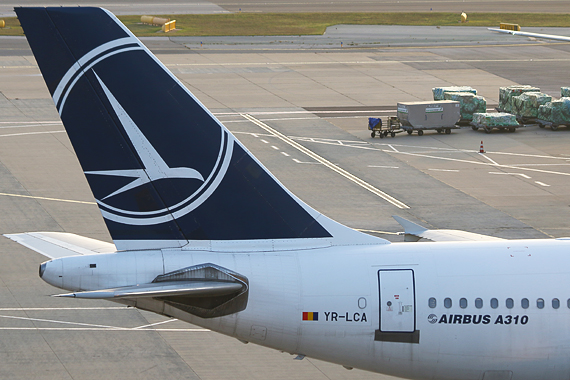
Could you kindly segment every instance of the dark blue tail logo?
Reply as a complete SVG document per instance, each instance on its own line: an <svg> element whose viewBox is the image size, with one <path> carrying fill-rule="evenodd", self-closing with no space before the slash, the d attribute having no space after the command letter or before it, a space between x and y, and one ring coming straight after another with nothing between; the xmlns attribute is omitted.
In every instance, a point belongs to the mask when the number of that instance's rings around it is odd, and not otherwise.
<svg viewBox="0 0 570 380"><path fill-rule="evenodd" d="M132 145L142 167L133 169L105 170L85 171L85 174L99 176L104 181L109 181L109 177L120 177L118 188L97 200L105 218L119 223L137 225L152 225L167 222L184 216L202 204L215 190L223 178L230 163L233 147L233 140L229 134L222 129L219 154L211 172L207 175L189 167L170 167L129 115L95 71L94 66L106 59L118 54L136 50L143 50L136 40L131 38L122 38L105 44L93 50L80 59L63 77L54 94L54 101L58 107L58 111L62 117L66 100L74 86L84 74L91 69L95 76L123 129L126 137ZM198 186L184 186L179 189L188 189L191 193L173 198L173 204L164 204L151 210L128 210L119 207L123 202L112 202L113 198L147 184L153 185L154 181L179 179L194 180L202 183ZM126 178L131 180L123 185Z"/></svg>

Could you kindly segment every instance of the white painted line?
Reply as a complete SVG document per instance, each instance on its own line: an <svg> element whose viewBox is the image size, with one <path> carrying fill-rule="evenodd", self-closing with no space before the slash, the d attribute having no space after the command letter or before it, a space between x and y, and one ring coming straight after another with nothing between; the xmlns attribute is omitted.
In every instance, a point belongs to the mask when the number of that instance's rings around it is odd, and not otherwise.
<svg viewBox="0 0 570 380"><path fill-rule="evenodd" d="M398 169L399 167L394 166L390 166L374 165L368 165L369 168L385 168L394 169Z"/></svg>
<svg viewBox="0 0 570 380"><path fill-rule="evenodd" d="M402 209L409 209L407 205L393 197L369 184L361 179L355 176L308 149L264 123L247 114L242 114L242 116L263 129L273 134L280 139L290 145L339 174L376 195L384 199L395 206Z"/></svg>
<svg viewBox="0 0 570 380"><path fill-rule="evenodd" d="M295 162L299 164L322 164L319 162L304 162L297 159L291 159Z"/></svg>
<svg viewBox="0 0 570 380"><path fill-rule="evenodd" d="M158 322L141 326L139 326L132 329L145 329L148 327L156 326L159 325L169 323L175 321L177 321L177 319L169 319L169 320Z"/></svg>
<svg viewBox="0 0 570 380"><path fill-rule="evenodd" d="M388 144L388 147L392 149L393 151L398 152L399 152L395 147L390 144Z"/></svg>
<svg viewBox="0 0 570 380"><path fill-rule="evenodd" d="M516 173L498 172L489 172L489 174L509 175L511 175L520 176L527 179L530 179L531 177L525 174L520 173Z"/></svg>
<svg viewBox="0 0 570 380"><path fill-rule="evenodd" d="M72 322L55 320L43 319L24 317L12 316L0 315L0 318L23 320L38 322L58 323L63 324L68 324L80 326L93 327L109 329L116 329L117 327L105 325L92 324L76 322Z"/></svg>
<svg viewBox="0 0 570 380"><path fill-rule="evenodd" d="M483 153L479 153L480 155L481 156L493 163L495 165L500 165L497 162L488 157L484 154Z"/></svg>
<svg viewBox="0 0 570 380"><path fill-rule="evenodd" d="M6 196L15 197L26 198L42 200L57 201L61 202L74 203L84 204L95 205L98 203L94 202L90 202L82 201L70 200L53 198L34 196L16 194L4 193L0 193L0 196Z"/></svg>
<svg viewBox="0 0 570 380"><path fill-rule="evenodd" d="M535 181L536 184L546 187L549 187L550 185L544 183L539 181Z"/></svg>
<svg viewBox="0 0 570 380"><path fill-rule="evenodd" d="M271 147L276 150L278 150L280 149L276 146L272 145Z"/></svg>
<svg viewBox="0 0 570 380"><path fill-rule="evenodd" d="M443 169L442 169L431 168L427 170L433 171L448 172L459 172L459 170Z"/></svg>
<svg viewBox="0 0 570 380"><path fill-rule="evenodd" d="M11 137L16 136L33 135L44 134L61 133L65 133L65 131L63 130L60 130L56 131L50 131L34 132L22 133L18 133L10 134L0 135L0 137Z"/></svg>
<svg viewBox="0 0 570 380"><path fill-rule="evenodd" d="M281 152L281 154L287 157L291 156L289 154L285 152Z"/></svg>
<svg viewBox="0 0 570 380"><path fill-rule="evenodd" d="M223 67L256 66L295 66L318 65L347 65L356 64L361 65L365 64L382 66L397 65L403 63L433 63L433 60L398 60L380 61L371 59L364 61L336 61L332 60L328 61L293 61L277 62L273 61L261 62L242 62L220 63L176 63L165 65L168 67L202 67L219 66ZM526 59L453 59L447 60L444 62L457 63L470 63L493 62L507 63L508 62L570 62L569 58L538 58ZM35 68L38 66L15 66L12 68L19 68L26 67ZM502 47L507 46L522 46L519 44L501 45ZM449 48L449 46L442 46L442 48Z"/></svg>
<svg viewBox="0 0 570 380"><path fill-rule="evenodd" d="M260 139L261 142L265 143L269 143L269 142L263 139Z"/></svg>
<svg viewBox="0 0 570 380"><path fill-rule="evenodd" d="M396 152L376 148L369 145L389 145L375 143L371 144L365 142L366 145L359 146L345 143L343 146L353 148L366 150L383 151L389 153L393 153L425 158L471 164L475 165L492 166L499 168L503 168L519 170L566 176L570 176L570 173L524 167L523 164L517 165L507 165L495 163L496 164L491 163L446 157L433 156L424 153L406 152L402 151ZM542 158L567 161L568 159L564 157L520 154L516 153L498 152L494 152L491 154L496 154L518 156L533 158ZM338 145L331 140L302 137L290 137L300 141L311 141L317 143L332 145ZM443 148L430 147L429 149L440 149L445 152L474 153L478 153L478 151ZM419 146L395 145L393 146L423 148Z"/></svg>
<svg viewBox="0 0 570 380"><path fill-rule="evenodd" d="M30 122L24 121L0 121L0 124L60 124L61 126L62 122L60 121L28 121Z"/></svg>
<svg viewBox="0 0 570 380"><path fill-rule="evenodd" d="M0 126L0 129L7 129L22 128L41 127L47 126L50 127L54 125L59 125L54 123L55 124L35 123L25 123L27 124L15 125L6 125ZM61 125L61 123L58 124Z"/></svg>

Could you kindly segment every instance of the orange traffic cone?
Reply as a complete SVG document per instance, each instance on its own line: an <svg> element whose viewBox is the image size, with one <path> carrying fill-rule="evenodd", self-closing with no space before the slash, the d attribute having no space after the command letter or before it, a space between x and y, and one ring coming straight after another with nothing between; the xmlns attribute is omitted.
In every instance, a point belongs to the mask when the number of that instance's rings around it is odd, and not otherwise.
<svg viewBox="0 0 570 380"><path fill-rule="evenodd" d="M485 153L485 151L483 145L483 141L481 141L480 149L479 153Z"/></svg>

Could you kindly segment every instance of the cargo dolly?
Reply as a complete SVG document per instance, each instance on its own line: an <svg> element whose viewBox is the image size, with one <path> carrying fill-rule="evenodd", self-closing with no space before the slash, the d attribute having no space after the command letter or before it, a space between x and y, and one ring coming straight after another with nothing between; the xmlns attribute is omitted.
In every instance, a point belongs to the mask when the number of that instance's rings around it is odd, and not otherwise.
<svg viewBox="0 0 570 380"><path fill-rule="evenodd" d="M472 129L476 131L480 129L484 129L485 133L490 133L493 129L497 129L500 131L504 131L515 132L517 128L522 126L517 120L516 116L508 113L473 113L473 120L471 123Z"/></svg>
<svg viewBox="0 0 570 380"><path fill-rule="evenodd" d="M536 123L538 124L540 128L550 127L551 130L554 131L558 130L559 127L567 127L570 125L562 124L558 124L548 121L539 119L535 119Z"/></svg>
<svg viewBox="0 0 570 380"><path fill-rule="evenodd" d="M381 139L388 136L395 137L397 133L403 132L403 129L401 129L401 125L397 117L388 117L385 129L382 124L382 120L379 118L369 118L369 122L368 127L371 132L371 137L378 135Z"/></svg>

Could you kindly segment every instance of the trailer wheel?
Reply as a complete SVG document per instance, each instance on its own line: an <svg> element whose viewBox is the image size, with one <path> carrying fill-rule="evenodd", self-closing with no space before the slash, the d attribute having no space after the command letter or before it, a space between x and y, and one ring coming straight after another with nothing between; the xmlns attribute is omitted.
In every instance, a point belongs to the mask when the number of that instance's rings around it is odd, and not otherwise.
<svg viewBox="0 0 570 380"><path fill-rule="evenodd" d="M396 133L395 132L391 132L391 136L393 139L396 135Z"/></svg>
<svg viewBox="0 0 570 380"><path fill-rule="evenodd" d="M413 130L407 130L407 134L410 135L413 133Z"/></svg>
<svg viewBox="0 0 570 380"><path fill-rule="evenodd" d="M507 130L510 132L515 132L516 128L512 127Z"/></svg>
<svg viewBox="0 0 570 380"><path fill-rule="evenodd" d="M375 136L375 131L372 131L371 133L371 137L374 138Z"/></svg>
<svg viewBox="0 0 570 380"><path fill-rule="evenodd" d="M423 134L423 130L418 130L418 136L422 136Z"/></svg>
<svg viewBox="0 0 570 380"><path fill-rule="evenodd" d="M449 129L445 129L445 134L451 134L451 129L447 128Z"/></svg>
<svg viewBox="0 0 570 380"><path fill-rule="evenodd" d="M545 125L543 124L539 124L539 128L545 128Z"/></svg>
<svg viewBox="0 0 570 380"><path fill-rule="evenodd" d="M442 129L436 129L437 133L442 133Z"/></svg>
<svg viewBox="0 0 570 380"><path fill-rule="evenodd" d="M382 140L384 138L384 134L382 133L380 133L379 136Z"/></svg>
<svg viewBox="0 0 570 380"><path fill-rule="evenodd" d="M383 133L385 138L386 137L388 136L388 131L384 131Z"/></svg>
<svg viewBox="0 0 570 380"><path fill-rule="evenodd" d="M485 133L489 134L490 132L491 134L491 128L487 127L484 127Z"/></svg>
<svg viewBox="0 0 570 380"><path fill-rule="evenodd" d="M556 125L552 125L551 128L552 131L554 131L558 130L558 126Z"/></svg>
<svg viewBox="0 0 570 380"><path fill-rule="evenodd" d="M472 128L471 126L472 130L477 131L479 128L476 126L472 126Z"/></svg>

